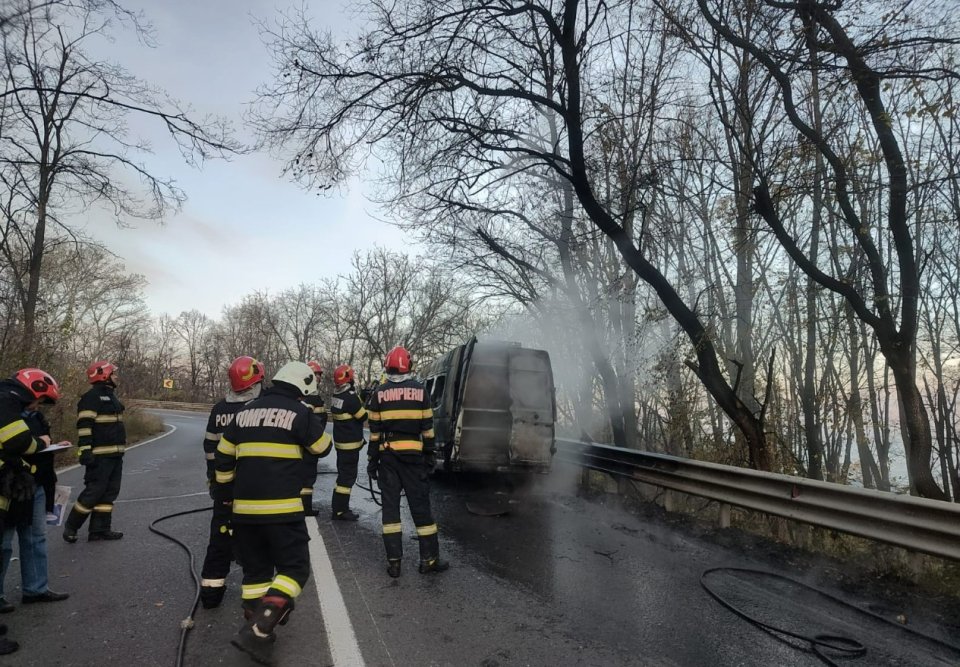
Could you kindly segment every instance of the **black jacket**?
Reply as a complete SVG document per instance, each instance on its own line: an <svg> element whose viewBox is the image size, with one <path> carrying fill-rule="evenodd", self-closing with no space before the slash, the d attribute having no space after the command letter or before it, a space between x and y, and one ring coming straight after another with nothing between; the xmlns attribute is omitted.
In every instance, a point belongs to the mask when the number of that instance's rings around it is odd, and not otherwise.
<svg viewBox="0 0 960 667"><path fill-rule="evenodd" d="M0 464L14 459L18 459L21 455L34 453L45 448L45 443L36 438L31 432L28 424L23 418L23 412L27 405L34 401L32 395L17 382L10 380L2 380L0 384Z"/></svg>
<svg viewBox="0 0 960 667"><path fill-rule="evenodd" d="M207 467L207 479L209 484L213 484L215 479L215 468L214 463L216 451L224 431L232 422L236 413L244 407L248 401L240 399L236 400L229 400L225 398L214 405L209 416L203 443L203 448L205 455Z"/></svg>
<svg viewBox="0 0 960 667"><path fill-rule="evenodd" d="M363 425L368 413L352 385L346 385L343 389L333 394L330 404L330 414L333 421L333 438L337 449L359 449L364 444Z"/></svg>
<svg viewBox="0 0 960 667"><path fill-rule="evenodd" d="M97 382L79 399L77 424L79 453L92 449L93 456L122 456L126 443L126 433L123 421L124 405L117 399L113 386L105 382Z"/></svg>
<svg viewBox="0 0 960 667"><path fill-rule="evenodd" d="M2 380L0 384L0 517L4 517L10 508L11 500L26 501L33 496L33 481L29 474L30 467L21 456L38 452L46 447L45 443L34 436L22 414L26 406L33 401L33 396L18 383L12 380Z"/></svg>
<svg viewBox="0 0 960 667"><path fill-rule="evenodd" d="M215 477L218 500L232 500L232 521L240 523L273 523L295 521L304 517L301 495L304 450L322 457L331 450L331 437L323 432L320 422L294 392L278 385L264 391L260 397L244 405L224 431L215 454Z"/></svg>
<svg viewBox="0 0 960 667"><path fill-rule="evenodd" d="M395 382L390 380L377 386L373 391L368 404L371 447L367 456L373 461L384 451L389 450L401 457L419 460L422 455L435 455L435 437L433 427L433 416L429 395L420 381L413 377L407 377L401 381Z"/></svg>

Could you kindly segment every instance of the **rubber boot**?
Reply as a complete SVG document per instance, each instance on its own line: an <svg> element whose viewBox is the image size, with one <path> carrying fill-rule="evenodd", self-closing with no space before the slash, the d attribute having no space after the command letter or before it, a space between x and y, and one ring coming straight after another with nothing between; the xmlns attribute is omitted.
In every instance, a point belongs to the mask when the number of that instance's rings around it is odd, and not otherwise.
<svg viewBox="0 0 960 667"><path fill-rule="evenodd" d="M339 521L358 521L359 515L349 508L341 512L332 514L331 519Z"/></svg>
<svg viewBox="0 0 960 667"><path fill-rule="evenodd" d="M419 565L419 572L422 574L443 572L449 569L449 563L439 558L434 558L436 559L422 560Z"/></svg>
<svg viewBox="0 0 960 667"><path fill-rule="evenodd" d="M449 563L439 558L439 547L438 536L435 534L419 537L420 558L419 571L422 574L443 572L449 568Z"/></svg>
<svg viewBox="0 0 960 667"><path fill-rule="evenodd" d="M211 609L219 607L225 595L225 586L202 586L200 593L200 601L204 609Z"/></svg>
<svg viewBox="0 0 960 667"><path fill-rule="evenodd" d="M273 665L273 651L276 638L275 634L262 635L256 628L255 624L251 623L243 626L235 637L231 640L231 644L246 654L255 662L269 667Z"/></svg>
<svg viewBox="0 0 960 667"><path fill-rule="evenodd" d="M123 533L121 532L111 530L102 532L90 533L87 540L91 542L96 541L111 541L118 540L123 538Z"/></svg>
<svg viewBox="0 0 960 667"><path fill-rule="evenodd" d="M110 541L122 539L124 533L111 530L112 517L112 513L108 512L97 512L95 511L91 520L88 537L88 541Z"/></svg>
<svg viewBox="0 0 960 667"><path fill-rule="evenodd" d="M401 575L401 560L388 560L388 564L387 571L388 575L392 578L399 578Z"/></svg>
<svg viewBox="0 0 960 667"><path fill-rule="evenodd" d="M79 511L74 507L66 519L63 532L63 539L69 543L75 543L78 539L77 533L87 519L87 514Z"/></svg>
<svg viewBox="0 0 960 667"><path fill-rule="evenodd" d="M274 664L273 659L273 653L276 637L274 630L277 624L286 619L289 613L287 598L276 596L263 597L251 621L243 626L235 638L231 640L231 644L248 655L259 664L270 666Z"/></svg>
<svg viewBox="0 0 960 667"><path fill-rule="evenodd" d="M5 637L0 637L0 655L4 655L12 653L18 650L19 644L15 641L9 639Z"/></svg>
<svg viewBox="0 0 960 667"><path fill-rule="evenodd" d="M289 599L279 621L278 620L278 625L283 626L287 624L293 611L295 610L295 600Z"/></svg>
<svg viewBox="0 0 960 667"><path fill-rule="evenodd" d="M245 621L250 621L252 620L261 601L261 597L256 599L244 599L241 604L243 614Z"/></svg>

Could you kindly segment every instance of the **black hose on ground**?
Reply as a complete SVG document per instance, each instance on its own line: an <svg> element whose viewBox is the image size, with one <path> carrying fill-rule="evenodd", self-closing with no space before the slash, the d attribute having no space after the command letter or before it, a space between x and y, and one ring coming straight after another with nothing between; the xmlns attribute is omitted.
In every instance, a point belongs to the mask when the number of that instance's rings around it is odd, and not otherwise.
<svg viewBox="0 0 960 667"><path fill-rule="evenodd" d="M204 507L175 513L163 516L153 521L149 527L152 532L179 545L189 556L190 573L195 583L195 597L188 616L180 624L181 630L177 653L176 667L182 667L184 663L184 657L187 635L194 625L194 617L200 602L201 586L201 579L196 569L194 553L187 544L167 533L157 528L156 525L166 520L182 516L212 511L212 506L208 505Z"/></svg>
<svg viewBox="0 0 960 667"><path fill-rule="evenodd" d="M758 627L775 635L790 637L806 644L808 650L830 667L840 667L824 652L831 652L838 656L849 658L861 657L867 654L867 648L858 640L842 634L827 634L807 635L782 628L760 620L734 605L709 586L706 581L709 575L720 572L752 574L782 580L814 593L835 603L892 626L960 655L960 647L949 643L849 603L827 592L783 575L752 568L716 567L707 569L701 574L700 583L704 590L720 604L737 615ZM795 644L787 643L796 648Z"/></svg>
<svg viewBox="0 0 960 667"><path fill-rule="evenodd" d="M365 486L358 481L354 484L359 488L360 488L369 492L371 498L376 505L382 507L382 502L379 497L382 496L382 492L378 489L373 489L375 480L368 479L371 485Z"/></svg>

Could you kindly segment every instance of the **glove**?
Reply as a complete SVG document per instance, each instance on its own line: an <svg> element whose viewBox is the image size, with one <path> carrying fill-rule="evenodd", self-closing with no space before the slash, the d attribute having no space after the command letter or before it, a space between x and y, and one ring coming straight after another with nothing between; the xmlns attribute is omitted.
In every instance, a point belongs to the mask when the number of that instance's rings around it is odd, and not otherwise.
<svg viewBox="0 0 960 667"><path fill-rule="evenodd" d="M374 480L378 480L378 476L379 460L369 460L367 468L367 472L369 479Z"/></svg>
<svg viewBox="0 0 960 667"><path fill-rule="evenodd" d="M81 465L86 466L92 463L94 459L91 449L84 449L79 454L79 462Z"/></svg>
<svg viewBox="0 0 960 667"><path fill-rule="evenodd" d="M430 472L435 471L437 461L435 452L424 452L423 457L424 463Z"/></svg>

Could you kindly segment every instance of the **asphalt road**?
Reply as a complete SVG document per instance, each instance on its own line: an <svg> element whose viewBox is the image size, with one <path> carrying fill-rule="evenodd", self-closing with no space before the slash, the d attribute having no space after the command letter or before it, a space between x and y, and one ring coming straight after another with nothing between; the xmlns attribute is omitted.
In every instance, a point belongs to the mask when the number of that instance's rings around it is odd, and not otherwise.
<svg viewBox="0 0 960 667"><path fill-rule="evenodd" d="M357 524L333 523L322 512L311 547L316 574L302 594L289 624L278 631L278 665L407 666L701 665L720 666L822 665L820 659L744 622L709 598L698 582L703 569L718 566L755 567L803 579L861 607L874 608L889 617L908 612L911 626L946 639L960 636L956 619L944 619L935 601L874 599L867 590L852 595L834 580L829 570L701 537L655 515L640 517L578 497L573 491L575 471L559 467L523 491L505 495L477 480L436 480L432 493L443 553L453 564L447 574L424 576L416 572L417 546L409 516L404 509L405 561L401 579L386 577L378 511L366 492L355 488L353 505L363 516ZM51 587L72 594L66 602L24 606L0 618L23 647L16 654L0 657L0 666L174 665L181 624L195 595L184 551L147 530L150 522L163 515L207 505L201 444L206 415L163 411L162 416L176 431L126 453L123 489L115 510L114 527L126 533L121 542L65 544L54 527L49 532ZM714 583L737 604L770 621L812 634L824 632L850 634L867 646L866 657L839 661L842 665L960 666L960 655L786 584L752 576L724 574ZM199 611L187 642L186 666L252 665L228 643L239 626L239 572L234 568L223 608ZM196 514L166 521L160 527L188 543L202 561L209 514ZM323 460L315 497L327 506L333 484L333 456ZM19 604L19 572L13 567L6 583L7 599ZM61 473L61 482L79 491L81 470ZM505 516L481 516L466 509L507 510Z"/></svg>

